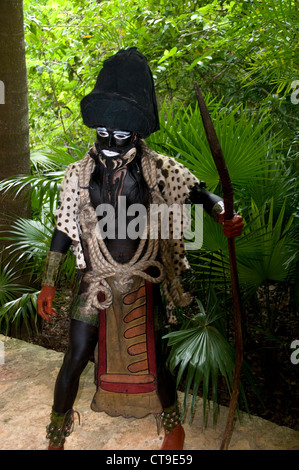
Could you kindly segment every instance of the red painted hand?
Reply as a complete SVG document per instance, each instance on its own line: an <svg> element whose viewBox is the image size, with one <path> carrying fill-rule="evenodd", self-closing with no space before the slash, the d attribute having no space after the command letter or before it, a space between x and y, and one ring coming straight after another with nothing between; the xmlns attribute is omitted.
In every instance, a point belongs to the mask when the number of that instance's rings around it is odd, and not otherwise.
<svg viewBox="0 0 299 470"><path fill-rule="evenodd" d="M242 216L235 214L233 218L230 220L225 220L224 216L224 212L222 212L219 216L219 223L221 223L223 227L223 231L225 235L229 238L235 237L241 235L243 230L244 224Z"/></svg>
<svg viewBox="0 0 299 470"><path fill-rule="evenodd" d="M42 316L46 321L50 321L52 317L56 317L57 312L52 306L52 302L55 296L56 291L56 287L50 286L43 286L37 300L38 310L38 314Z"/></svg>

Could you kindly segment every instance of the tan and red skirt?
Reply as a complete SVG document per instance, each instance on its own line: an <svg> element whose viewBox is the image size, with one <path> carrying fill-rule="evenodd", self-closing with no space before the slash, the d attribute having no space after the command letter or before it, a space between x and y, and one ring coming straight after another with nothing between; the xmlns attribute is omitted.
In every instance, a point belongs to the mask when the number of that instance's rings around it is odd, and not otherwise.
<svg viewBox="0 0 299 470"><path fill-rule="evenodd" d="M141 418L151 413L156 414L161 413L162 409L157 392L157 380L155 340L154 291L156 286L135 275L133 284L129 292L124 294L117 291L111 278L107 279L111 287L113 295L113 303L108 309L89 312L84 312L84 305L86 301L86 293L79 294L73 305L71 317L82 321L86 321L99 327L99 339L95 357L96 384L97 388L91 404L92 410L99 412L103 411L112 416L120 416Z"/></svg>

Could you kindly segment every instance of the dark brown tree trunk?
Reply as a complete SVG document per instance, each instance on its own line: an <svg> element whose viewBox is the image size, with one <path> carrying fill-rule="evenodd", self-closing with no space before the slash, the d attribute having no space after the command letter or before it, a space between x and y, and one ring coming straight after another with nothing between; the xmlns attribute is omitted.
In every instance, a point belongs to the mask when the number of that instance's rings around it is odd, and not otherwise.
<svg viewBox="0 0 299 470"><path fill-rule="evenodd" d="M18 174L30 174L29 130L27 78L25 56L23 8L23 0L0 0L0 181L8 177ZM12 221L12 217L21 216L30 217L30 207L25 203L24 194L16 198L0 195L0 212L1 230L8 229ZM0 239L0 249L4 246Z"/></svg>

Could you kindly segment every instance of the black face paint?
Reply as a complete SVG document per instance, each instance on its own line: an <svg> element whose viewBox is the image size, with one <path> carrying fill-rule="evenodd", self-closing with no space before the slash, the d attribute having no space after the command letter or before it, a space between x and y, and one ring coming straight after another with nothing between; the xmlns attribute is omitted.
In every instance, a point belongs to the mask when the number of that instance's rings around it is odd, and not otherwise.
<svg viewBox="0 0 299 470"><path fill-rule="evenodd" d="M135 141L135 135L131 131L114 130L108 129L104 127L97 127L97 139L99 147L104 158L112 158L120 157L126 154L129 150L135 146L134 139Z"/></svg>

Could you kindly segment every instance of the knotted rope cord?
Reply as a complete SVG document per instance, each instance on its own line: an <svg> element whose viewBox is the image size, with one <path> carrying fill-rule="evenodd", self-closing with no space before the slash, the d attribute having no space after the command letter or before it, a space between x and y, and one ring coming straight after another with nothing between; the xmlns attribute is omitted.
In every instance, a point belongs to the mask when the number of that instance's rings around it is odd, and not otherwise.
<svg viewBox="0 0 299 470"><path fill-rule="evenodd" d="M88 247L92 270L84 276L84 280L90 284L88 291L88 295L86 309L88 312L89 307L94 306L100 309L107 309L113 301L111 288L106 279L113 276L115 277L114 281L117 288L120 292L127 292L133 283L132 276L139 276L153 283L161 283L165 276L164 267L160 262L156 260L159 246L159 240L149 237L148 239L142 238L134 257L127 263L117 263L110 254L101 235L95 210L91 204L88 187L91 174L94 168L95 163L93 159L87 154L82 161L81 171L79 175L80 195L80 207L79 214L82 231L82 237L86 240ZM160 272L159 276L153 277L144 271L151 266L156 266ZM99 301L98 294L101 292L105 295L105 301ZM146 251L140 260L139 259L145 247L145 243L147 243Z"/></svg>

